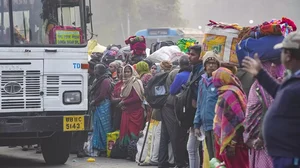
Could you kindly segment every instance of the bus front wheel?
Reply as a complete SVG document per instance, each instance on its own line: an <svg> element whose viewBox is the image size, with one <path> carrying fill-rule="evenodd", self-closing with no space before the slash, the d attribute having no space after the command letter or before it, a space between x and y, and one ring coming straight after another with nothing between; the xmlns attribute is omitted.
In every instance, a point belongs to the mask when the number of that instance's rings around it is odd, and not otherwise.
<svg viewBox="0 0 300 168"><path fill-rule="evenodd" d="M56 132L54 135L49 138L42 139L41 148L42 148L42 152L45 162L50 165L56 165L63 164L68 160L69 156L70 149L71 145L71 133L60 132Z"/></svg>

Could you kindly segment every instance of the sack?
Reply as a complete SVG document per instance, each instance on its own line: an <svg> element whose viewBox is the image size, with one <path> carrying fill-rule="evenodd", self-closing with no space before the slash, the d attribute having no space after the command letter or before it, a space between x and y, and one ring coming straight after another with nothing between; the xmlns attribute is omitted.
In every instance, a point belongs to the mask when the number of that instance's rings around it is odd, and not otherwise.
<svg viewBox="0 0 300 168"><path fill-rule="evenodd" d="M78 27L68 26L54 26L49 33L49 43L52 44L58 44L62 45L71 44L83 44L84 42L83 33L82 29Z"/></svg>
<svg viewBox="0 0 300 168"><path fill-rule="evenodd" d="M205 32L203 42L203 50L201 53L201 57L203 57L207 51L211 51L213 50L215 51L221 56L224 63L228 63L234 65L238 65L238 61L236 53L236 45L239 41L238 37L239 33L239 31L235 29L225 29L213 26L207 26L205 30Z"/></svg>
<svg viewBox="0 0 300 168"><path fill-rule="evenodd" d="M178 53L182 53L179 48L178 46L165 46L156 51L154 53L147 57L147 59L148 59L154 63L159 63L166 60L172 61L170 59L174 54Z"/></svg>
<svg viewBox="0 0 300 168"><path fill-rule="evenodd" d="M169 46L176 45L173 41L163 41L161 42L152 43L151 45L150 54L154 53L156 51L161 48L165 46Z"/></svg>
<svg viewBox="0 0 300 168"><path fill-rule="evenodd" d="M236 47L236 51L240 66L245 56L249 56L253 58L256 53L258 54L259 58L263 61L281 60L280 59L281 54L281 50L274 50L273 47L277 44L282 42L284 38L284 36L266 36L258 39L252 38L251 37L241 41Z"/></svg>
<svg viewBox="0 0 300 168"><path fill-rule="evenodd" d="M119 131L114 131L116 132L108 133L107 134L107 157L110 157L111 153L111 151L116 142L119 137Z"/></svg>
<svg viewBox="0 0 300 168"><path fill-rule="evenodd" d="M116 159L125 159L127 156L127 151L128 153L127 146L121 145L120 143L120 139L117 139L117 140L112 148L111 152L110 157Z"/></svg>
<svg viewBox="0 0 300 168"><path fill-rule="evenodd" d="M180 93L175 96L175 114L178 121L181 127L187 128L191 127L193 122L193 117L194 119L196 109L193 106L192 108L191 99L191 93L192 95L191 89L191 85L200 80L201 77L204 72L203 70L194 80L189 82L183 86L183 88ZM191 72L190 79L192 75L192 73ZM185 124L188 123L190 124Z"/></svg>
<svg viewBox="0 0 300 168"><path fill-rule="evenodd" d="M145 90L145 96L148 103L151 107L157 109L161 109L164 105L166 102L168 95L168 89L169 89L166 85L166 81L168 77L169 73L170 72L164 72L166 73L162 73L158 74L152 78L151 79L148 83Z"/></svg>
<svg viewBox="0 0 300 168"><path fill-rule="evenodd" d="M142 138L141 136L137 142L137 153L135 159L136 162L139 163L143 163L145 160L148 154L148 150L150 150L149 147L149 145L147 145L149 143L150 139L148 138L152 133L150 127L149 129L147 139L144 138L146 138L145 136L147 131L148 125L149 124L151 123L149 122L148 121L145 125L145 126L142 132ZM144 147L143 154L141 154L143 146L145 140L146 140L146 144ZM141 156L141 162L139 161L140 159Z"/></svg>

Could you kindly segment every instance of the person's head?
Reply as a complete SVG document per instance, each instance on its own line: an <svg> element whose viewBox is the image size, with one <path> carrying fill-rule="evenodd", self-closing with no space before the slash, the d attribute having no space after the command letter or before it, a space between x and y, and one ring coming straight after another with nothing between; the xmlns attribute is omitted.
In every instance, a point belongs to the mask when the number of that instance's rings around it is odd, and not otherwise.
<svg viewBox="0 0 300 168"><path fill-rule="evenodd" d="M298 71L296 70L300 69L300 31L296 31L298 32L293 32L286 36L282 43L278 44L274 46L274 49L282 49L281 56L281 61L285 67L293 72Z"/></svg>
<svg viewBox="0 0 300 168"><path fill-rule="evenodd" d="M137 63L136 66L136 70L138 73L138 74L142 76L143 75L150 72L148 64L144 61L141 61Z"/></svg>
<svg viewBox="0 0 300 168"><path fill-rule="evenodd" d="M118 67L117 70L117 76L119 80L122 80L122 74L123 68L122 67Z"/></svg>
<svg viewBox="0 0 300 168"><path fill-rule="evenodd" d="M98 78L107 73L107 69L106 69L105 65L101 64L97 64L94 68L94 73L96 77L97 78Z"/></svg>
<svg viewBox="0 0 300 168"><path fill-rule="evenodd" d="M117 71L118 65L116 62L113 62L109 64L109 69L111 73L113 73Z"/></svg>
<svg viewBox="0 0 300 168"><path fill-rule="evenodd" d="M212 72L213 72L218 69L221 65L221 59L219 55L212 51L208 51L208 53L207 51L203 57L203 65L205 70L208 75L208 76L212 76Z"/></svg>
<svg viewBox="0 0 300 168"><path fill-rule="evenodd" d="M173 62L167 61L162 61L160 64L161 69L165 72L170 71L171 71L173 66L172 63Z"/></svg>
<svg viewBox="0 0 300 168"><path fill-rule="evenodd" d="M152 61L148 59L144 59L143 61L147 63L149 68L153 67L151 66L154 65ZM149 70L151 70L150 68Z"/></svg>
<svg viewBox="0 0 300 168"><path fill-rule="evenodd" d="M179 60L179 64L181 70L182 69L190 67L189 57L185 55L183 56L181 56Z"/></svg>
<svg viewBox="0 0 300 168"><path fill-rule="evenodd" d="M154 76L161 71L161 68L159 63L156 63L152 65L151 70L150 70L152 75Z"/></svg>
<svg viewBox="0 0 300 168"><path fill-rule="evenodd" d="M189 49L189 53L188 53L191 66L192 65L196 65L202 62L202 59L201 61L200 56L202 49L201 45L193 45L195 46L191 46Z"/></svg>
<svg viewBox="0 0 300 168"><path fill-rule="evenodd" d="M220 88L220 87L228 85L232 85L238 87L242 90L242 86L240 81L232 72L232 71L226 68L222 67L221 67L212 73L213 81L213 83L216 88Z"/></svg>
<svg viewBox="0 0 300 168"><path fill-rule="evenodd" d="M128 79L133 76L133 67L129 65L126 65L123 69L123 76L122 74L123 78L124 79Z"/></svg>
<svg viewBox="0 0 300 168"><path fill-rule="evenodd" d="M222 63L221 66L228 69L235 75L237 74L238 70L237 66L226 63Z"/></svg>

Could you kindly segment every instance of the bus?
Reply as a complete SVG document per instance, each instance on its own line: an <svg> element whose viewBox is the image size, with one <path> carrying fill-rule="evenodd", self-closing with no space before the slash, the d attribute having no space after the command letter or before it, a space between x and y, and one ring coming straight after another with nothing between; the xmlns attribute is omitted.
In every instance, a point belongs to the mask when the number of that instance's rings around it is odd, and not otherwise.
<svg viewBox="0 0 300 168"><path fill-rule="evenodd" d="M179 39L184 38L192 38L196 39L199 43L201 43L203 39L203 33L202 31L198 29L188 28L150 28L146 29L140 30L135 33L136 36L144 36L146 40L146 44L148 48L151 48L151 44L162 41L170 41L177 42Z"/></svg>
<svg viewBox="0 0 300 168"><path fill-rule="evenodd" d="M28 145L41 144L43 156L47 164L64 164L67 160L69 156L71 140L73 132L86 132L90 130L90 116L88 112L88 77L87 34L87 24L91 19L90 8L84 0L0 0L0 91L0 146L23 146Z"/></svg>

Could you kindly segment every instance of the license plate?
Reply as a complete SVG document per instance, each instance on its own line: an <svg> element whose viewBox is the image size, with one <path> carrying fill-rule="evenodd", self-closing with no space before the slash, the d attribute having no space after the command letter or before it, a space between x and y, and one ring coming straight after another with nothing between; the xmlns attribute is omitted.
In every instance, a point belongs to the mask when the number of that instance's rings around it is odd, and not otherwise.
<svg viewBox="0 0 300 168"><path fill-rule="evenodd" d="M64 132L73 131L83 131L84 129L84 117L85 116L81 115L76 116L78 115L74 116L64 116L63 121L63 130Z"/></svg>

